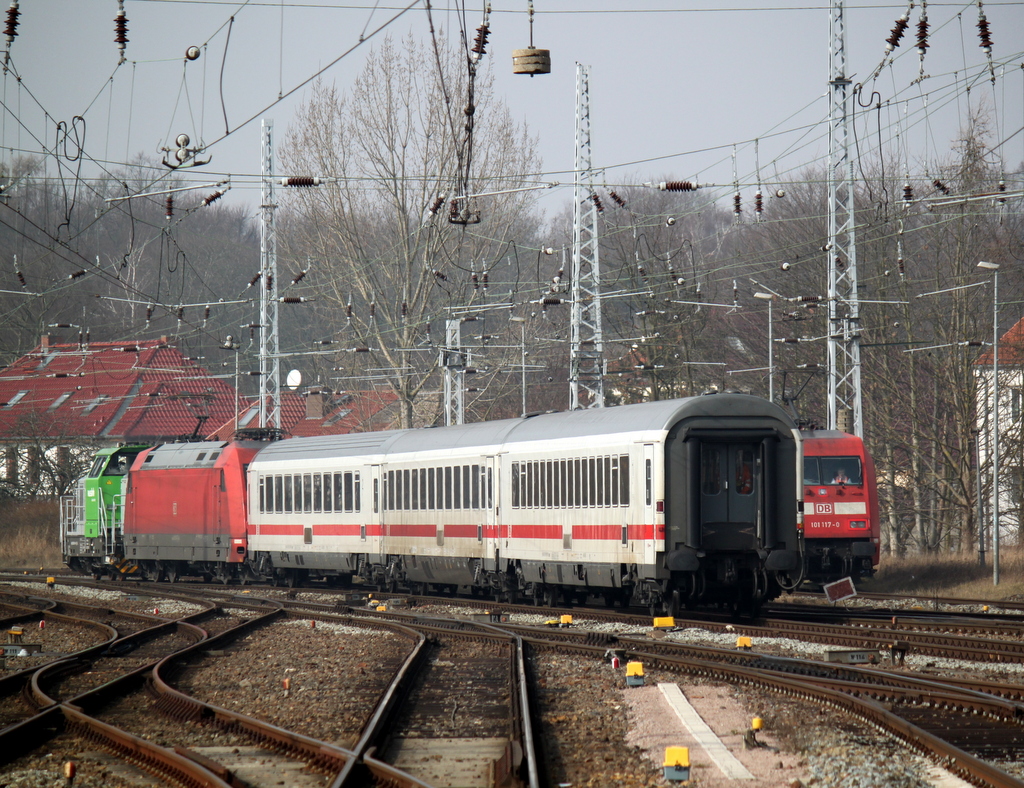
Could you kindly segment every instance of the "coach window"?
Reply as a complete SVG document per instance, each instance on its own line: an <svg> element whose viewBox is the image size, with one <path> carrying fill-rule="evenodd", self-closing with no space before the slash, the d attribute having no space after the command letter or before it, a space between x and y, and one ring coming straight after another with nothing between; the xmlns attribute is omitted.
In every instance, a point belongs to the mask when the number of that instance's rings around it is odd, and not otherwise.
<svg viewBox="0 0 1024 788"><path fill-rule="evenodd" d="M541 483L542 497L542 505L546 508L553 506L553 497L554 493L553 486L553 465L552 461L546 461L541 463L542 484Z"/></svg>
<svg viewBox="0 0 1024 788"><path fill-rule="evenodd" d="M646 505L649 506L652 504L653 494L652 461L648 458L645 462L645 489Z"/></svg>
<svg viewBox="0 0 1024 788"><path fill-rule="evenodd" d="M385 499L384 510L389 511L394 509L394 492L395 486L394 475L395 477L394 471L388 471L385 478L385 492L384 490Z"/></svg>
<svg viewBox="0 0 1024 788"><path fill-rule="evenodd" d="M322 512L322 496L323 492L322 477L322 473L315 473L312 477L312 496L313 512Z"/></svg>
<svg viewBox="0 0 1024 788"><path fill-rule="evenodd" d="M426 508L433 510L436 508L435 469L432 467L427 470L426 476L427 480L427 489Z"/></svg>
<svg viewBox="0 0 1024 788"><path fill-rule="evenodd" d="M583 504L583 483L582 462L579 458L573 461L573 498L572 502L574 508L580 508Z"/></svg>
<svg viewBox="0 0 1024 788"><path fill-rule="evenodd" d="M609 479L607 483L607 487L610 491L611 498L610 502L612 506L619 506L619 458L613 456L608 459L609 469Z"/></svg>
<svg viewBox="0 0 1024 788"><path fill-rule="evenodd" d="M373 482L373 512L376 513L379 511L379 479L374 477Z"/></svg>
<svg viewBox="0 0 1024 788"><path fill-rule="evenodd" d="M753 492L753 467L754 463L753 450L749 448L740 448L736 450L735 463L735 488L737 494L748 495Z"/></svg>
<svg viewBox="0 0 1024 788"><path fill-rule="evenodd" d="M343 501L344 511L348 512L357 511L358 509L355 502L355 484L357 475L349 472L343 474L343 488L344 486Z"/></svg>
<svg viewBox="0 0 1024 788"><path fill-rule="evenodd" d="M471 489L473 484L471 474L471 469L469 465L462 466L462 474L463 482L462 486L463 492L463 509L471 509L472 493Z"/></svg>
<svg viewBox="0 0 1024 788"><path fill-rule="evenodd" d="M411 482L410 478L411 474L410 469L404 469L402 476L403 493L402 498L402 508L405 510L411 510Z"/></svg>
<svg viewBox="0 0 1024 788"><path fill-rule="evenodd" d="M427 509L427 495L426 491L427 469L419 469L418 472L419 481L416 487L416 509ZM414 469L414 477L418 474Z"/></svg>
<svg viewBox="0 0 1024 788"><path fill-rule="evenodd" d="M288 513L292 512L293 477L290 475L283 475L284 505L284 512Z"/></svg>
<svg viewBox="0 0 1024 788"><path fill-rule="evenodd" d="M279 513L283 511L283 479L282 475L275 475L274 480L274 503L275 511Z"/></svg>
<svg viewBox="0 0 1024 788"><path fill-rule="evenodd" d="M471 477L472 481L471 485L472 497L471 504L473 509L477 509L481 508L480 496L481 478L481 466L477 465L471 465Z"/></svg>
<svg viewBox="0 0 1024 788"><path fill-rule="evenodd" d="M619 501L621 505L626 506L630 505L630 486L629 459L629 455L621 455L619 465L619 480L620 484Z"/></svg>
<svg viewBox="0 0 1024 788"><path fill-rule="evenodd" d="M453 492L452 496L454 509L462 509L462 475L460 466L456 466L452 469L453 481Z"/></svg>
<svg viewBox="0 0 1024 788"><path fill-rule="evenodd" d="M353 505L354 511L359 512L361 511L361 481L359 472L353 472L353 491L354 489Z"/></svg>
<svg viewBox="0 0 1024 788"><path fill-rule="evenodd" d="M493 491L493 471L489 466L486 470L487 486L487 508L491 508L494 506Z"/></svg>
<svg viewBox="0 0 1024 788"><path fill-rule="evenodd" d="M533 508L536 504L536 463L531 461L526 463L526 489L525 504L527 508Z"/></svg>
<svg viewBox="0 0 1024 788"><path fill-rule="evenodd" d="M305 474L303 481L303 510L308 513L312 511L313 486L311 474Z"/></svg>
<svg viewBox="0 0 1024 788"><path fill-rule="evenodd" d="M702 492L706 495L718 495L721 491L721 487L720 468L721 462L719 449L706 446L702 446L702 465L701 476Z"/></svg>
<svg viewBox="0 0 1024 788"><path fill-rule="evenodd" d="M334 473L332 482L333 498L333 511L338 512L343 511L343 473Z"/></svg>
<svg viewBox="0 0 1024 788"><path fill-rule="evenodd" d="M444 482L444 505L442 508L447 510L453 508L452 503L452 469L450 466L446 466L443 470Z"/></svg>
<svg viewBox="0 0 1024 788"><path fill-rule="evenodd" d="M511 463L510 475L511 487L511 503L513 508L519 508L520 504L519 485L519 480L520 476L519 471L519 463Z"/></svg>
<svg viewBox="0 0 1024 788"><path fill-rule="evenodd" d="M259 504L258 504L260 512L266 512L266 490L265 477L260 476L258 481L259 489L258 498Z"/></svg>

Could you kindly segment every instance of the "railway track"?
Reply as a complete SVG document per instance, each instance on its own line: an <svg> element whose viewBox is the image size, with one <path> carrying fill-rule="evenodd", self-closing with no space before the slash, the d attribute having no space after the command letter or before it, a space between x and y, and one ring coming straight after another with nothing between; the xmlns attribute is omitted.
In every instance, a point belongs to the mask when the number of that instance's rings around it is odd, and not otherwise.
<svg viewBox="0 0 1024 788"><path fill-rule="evenodd" d="M427 742L427 759L445 760L438 742L503 740L514 775L526 785L564 781L573 771L549 764L563 756L546 743L538 748L533 784L521 753L539 737L530 731L539 721L546 734L560 730L559 720L571 716L558 703L571 689L552 686L543 666L563 659L596 666L586 679L593 685L609 673L606 656L610 649L678 680L724 682L838 710L896 738L975 784L1007 788L1024 785L1012 772L1024 754L1024 687L1005 681L909 673L905 670L841 665L758 652L759 645L782 635L843 646L918 636L911 654L945 655L943 641L962 641L957 654L988 653L990 667L1018 662L1022 647L1011 620L902 615L894 622L874 613L850 615L841 623L817 621L770 618L751 624L709 618L686 624L733 637L749 632L755 643L752 650L674 642L680 631L653 638L649 618L612 611L572 611L578 622L582 616L619 629L614 633L516 623L514 619L543 612L555 618L562 612L501 606L514 621L485 624L464 620L440 621L421 607L401 611L394 602L382 613L344 597L311 591L231 593L221 587L195 625L213 636L175 654L153 671L152 685L165 684L156 706L177 716L181 730L173 724L149 738L180 750L214 776L240 776L256 751L246 749L262 738L285 756L271 771L289 775L310 772L310 786L358 783L377 773L400 785L451 784L438 772L416 771L403 758L402 747ZM352 685L364 687L366 675L385 674L394 681L350 698L346 722L327 737L310 735L325 730L322 719L306 734L276 726L277 733L258 732L260 721L184 693L201 694L202 675L222 669L233 653L249 661L253 674L260 668L242 643L266 628L251 623L273 607L275 622L308 632L311 643L331 627L388 627L408 630L405 650L385 652L389 660L366 662ZM146 707L146 699L136 692L115 700L82 702L102 723L131 732L130 720ZM458 727L462 716L487 721L476 729ZM239 761L226 763L226 748L239 750ZM466 698L499 700L473 708ZM65 730L79 730L78 723L64 717ZM487 755L473 759L496 764L500 758ZM246 780L260 786L258 769ZM816 639L804 633L816 625L820 631ZM193 737L194 746L174 744ZM197 739L195 729L210 729ZM493 638L484 646L483 631ZM460 600L458 607L475 609Z"/></svg>

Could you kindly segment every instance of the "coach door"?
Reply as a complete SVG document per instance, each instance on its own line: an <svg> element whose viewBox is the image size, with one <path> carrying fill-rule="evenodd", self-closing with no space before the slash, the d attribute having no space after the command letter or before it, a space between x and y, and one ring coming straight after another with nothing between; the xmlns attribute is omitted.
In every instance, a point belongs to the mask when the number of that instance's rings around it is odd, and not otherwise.
<svg viewBox="0 0 1024 788"><path fill-rule="evenodd" d="M483 505L483 515L481 523L483 548L484 569L488 571L497 571L500 554L499 530L497 522L498 496L497 462L495 457L487 457L481 467L480 494Z"/></svg>
<svg viewBox="0 0 1024 788"><path fill-rule="evenodd" d="M759 525L759 502L761 498L762 464L760 460L761 443L723 443L701 442L700 457L700 508L701 544L704 549L745 550L757 549Z"/></svg>

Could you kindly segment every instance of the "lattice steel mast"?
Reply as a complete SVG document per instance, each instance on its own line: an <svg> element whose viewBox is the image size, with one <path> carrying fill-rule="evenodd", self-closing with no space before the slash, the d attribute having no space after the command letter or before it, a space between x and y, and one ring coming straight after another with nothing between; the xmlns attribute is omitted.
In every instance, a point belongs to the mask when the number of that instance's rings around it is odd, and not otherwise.
<svg viewBox="0 0 1024 788"><path fill-rule="evenodd" d="M261 285L259 335L260 380L259 397L259 422L261 427L281 428L281 401L279 335L279 307L277 270L274 190L273 183L274 160L273 143L273 120L263 119L261 127L261 151L262 173L261 196Z"/></svg>
<svg viewBox="0 0 1024 788"><path fill-rule="evenodd" d="M831 18L830 64L830 144L828 178L829 219L828 266L828 316L829 320L828 357L828 429L842 428L863 438L863 417L861 393L860 332L855 240L854 193L854 167L850 152L848 127L850 119L851 81L846 76L844 9L843 0L833 0Z"/></svg>
<svg viewBox="0 0 1024 788"><path fill-rule="evenodd" d="M600 273L597 222L598 209L594 198L590 135L589 67L577 63L576 147L575 152L570 349L570 409L604 407L603 372L603 341L601 316Z"/></svg>

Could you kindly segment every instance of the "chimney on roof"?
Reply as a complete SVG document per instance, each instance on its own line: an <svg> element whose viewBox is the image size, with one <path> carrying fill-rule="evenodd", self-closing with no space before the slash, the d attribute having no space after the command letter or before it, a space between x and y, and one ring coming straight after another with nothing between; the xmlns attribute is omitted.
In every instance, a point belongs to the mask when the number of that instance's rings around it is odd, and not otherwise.
<svg viewBox="0 0 1024 788"><path fill-rule="evenodd" d="M51 339L50 335L47 333L41 334L40 345L42 349L46 349L50 347Z"/></svg>
<svg viewBox="0 0 1024 788"><path fill-rule="evenodd" d="M306 393L306 419L323 419L327 410L328 402L328 393L322 390L313 390Z"/></svg>

